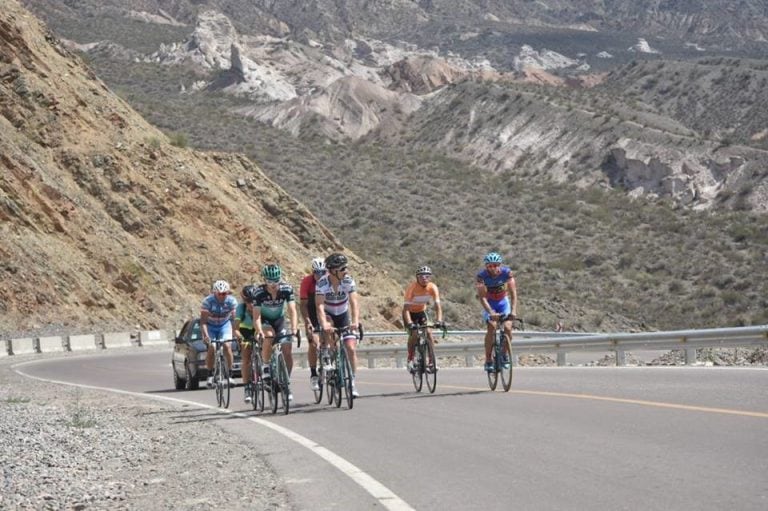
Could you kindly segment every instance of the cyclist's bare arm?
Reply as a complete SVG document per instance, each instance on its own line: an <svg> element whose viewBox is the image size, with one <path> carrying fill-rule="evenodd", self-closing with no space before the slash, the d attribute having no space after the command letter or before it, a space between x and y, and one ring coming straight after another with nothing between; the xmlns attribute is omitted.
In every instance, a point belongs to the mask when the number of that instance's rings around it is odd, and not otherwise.
<svg viewBox="0 0 768 511"><path fill-rule="evenodd" d="M296 305L295 301L292 301L287 304L289 316L291 324L291 333L295 335L298 331L298 318Z"/></svg>
<svg viewBox="0 0 768 511"><path fill-rule="evenodd" d="M511 309L512 319L516 318L518 316L517 311L517 297L516 282L513 276L511 276L507 283L507 290L510 302Z"/></svg>
<svg viewBox="0 0 768 511"><path fill-rule="evenodd" d="M358 296L357 292L350 292L349 295L349 303L351 323L352 328L357 329L360 323L359 318L359 305Z"/></svg>

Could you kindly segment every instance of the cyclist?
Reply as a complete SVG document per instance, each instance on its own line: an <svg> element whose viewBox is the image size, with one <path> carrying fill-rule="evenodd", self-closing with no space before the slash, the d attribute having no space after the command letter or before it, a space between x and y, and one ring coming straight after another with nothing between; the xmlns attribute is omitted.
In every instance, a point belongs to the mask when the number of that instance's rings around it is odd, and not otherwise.
<svg viewBox="0 0 768 511"><path fill-rule="evenodd" d="M283 353L290 376L293 365L291 335L297 335L297 315L294 291L291 285L282 281L282 271L280 266L276 264L267 264L262 269L261 274L265 283L254 287L249 304L256 336L260 339L264 339L264 326L268 327L273 334L271 343L263 343L262 350L263 361L270 361L272 346L276 343L284 344ZM286 309L288 314L290 323L290 332L285 326ZM293 400L293 395L289 392L289 400ZM266 374L269 366L265 366Z"/></svg>
<svg viewBox="0 0 768 511"><path fill-rule="evenodd" d="M496 320L503 316L508 317L503 323L503 327L511 342L512 339L512 322L517 315L517 294L515 278L510 268L504 264L501 255L496 252L490 252L483 257L485 268L477 273L476 278L477 297L483 308L483 315L487 329L485 337L485 370L491 372L493 368L491 357L496 328ZM509 353L504 352L503 366L508 369L510 362Z"/></svg>
<svg viewBox="0 0 768 511"><path fill-rule="evenodd" d="M235 313L235 330L239 331L242 336L240 344L240 349L242 356L242 378L245 389L245 402L250 404L251 400L250 390L251 382L251 372L250 359L252 350L252 346L255 340L255 333L251 314L248 308L248 303L252 294L254 289L254 285L247 285L241 289L242 302L238 304Z"/></svg>
<svg viewBox="0 0 768 511"><path fill-rule="evenodd" d="M311 371L310 380L312 391L320 390L316 366L318 353L319 335L320 327L317 316L317 309L315 303L316 284L326 273L326 269L325 262L323 258L318 257L313 259L311 264L312 272L304 277L301 282L300 289L300 308L301 314L305 327L309 344L307 353L309 366Z"/></svg>
<svg viewBox="0 0 768 511"><path fill-rule="evenodd" d="M343 328L352 325L359 331L359 307L355 281L347 272L348 259L344 254L334 253L325 258L326 275L316 283L316 295L315 300L318 319L324 335L324 340L333 347L335 345L334 328ZM352 394L355 398L360 396L356 388L355 381L357 363L356 350L357 336L354 332L350 331L343 336L343 342L346 347L352 369Z"/></svg>
<svg viewBox="0 0 768 511"><path fill-rule="evenodd" d="M214 349L211 339L220 340L228 340L233 338L233 332L236 338L241 338L241 333L233 329L233 324L238 303L237 299L232 296L229 283L224 280L218 280L213 283L211 294L205 297L201 305L200 320L201 330L204 343L208 346L206 361L206 367L208 371L208 376L206 384L210 389L213 385ZM225 343L223 346L226 363L231 372L233 363L233 353L229 343ZM236 384L230 376L228 383L231 387Z"/></svg>
<svg viewBox="0 0 768 511"><path fill-rule="evenodd" d="M418 328L419 324L427 324L429 320L426 311L428 304L433 303L436 317L435 326L442 327L442 308L440 302L438 286L431 281L433 273L429 266L422 266L416 270L415 281L408 286L405 293L402 313L404 323L410 332L407 345L408 353L407 357L409 371L414 372L416 368L413 361ZM434 354L434 340L431 327L427 332L428 341ZM430 364L431 370L437 370L433 359Z"/></svg>

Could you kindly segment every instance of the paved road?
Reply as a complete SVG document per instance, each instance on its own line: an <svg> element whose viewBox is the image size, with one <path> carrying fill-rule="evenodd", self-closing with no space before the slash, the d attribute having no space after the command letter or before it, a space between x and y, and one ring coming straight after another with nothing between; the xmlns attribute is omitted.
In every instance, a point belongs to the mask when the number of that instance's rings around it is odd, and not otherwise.
<svg viewBox="0 0 768 511"><path fill-rule="evenodd" d="M490 392L480 369L441 369L435 395L415 393L405 370L360 370L358 387L362 394L351 411L311 403L307 370L296 370L295 403L289 416L254 413L242 403L242 388L234 389L231 408L257 420L249 420L240 414L221 415L210 409L185 406L178 413L177 421L216 420L240 442L255 442L285 479L298 509L344 509L493 510L526 509L557 510L589 509L594 510L768 510L768 369L684 368L516 368L512 393ZM23 368L26 373L51 379L100 386L215 405L213 391L172 391L168 353L158 351L49 360ZM329 481L331 490L320 488L321 481Z"/></svg>

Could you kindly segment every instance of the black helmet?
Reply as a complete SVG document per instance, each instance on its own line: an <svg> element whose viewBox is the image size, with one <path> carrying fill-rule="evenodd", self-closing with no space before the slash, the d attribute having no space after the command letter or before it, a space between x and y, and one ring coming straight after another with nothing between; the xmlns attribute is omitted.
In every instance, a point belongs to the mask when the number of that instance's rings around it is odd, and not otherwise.
<svg viewBox="0 0 768 511"><path fill-rule="evenodd" d="M325 258L325 265L328 270L332 270L344 267L348 264L348 259L344 254L338 253L334 253Z"/></svg>
<svg viewBox="0 0 768 511"><path fill-rule="evenodd" d="M247 299L249 300L253 298L253 295L255 290L255 286L249 284L243 287L241 293L242 298Z"/></svg>

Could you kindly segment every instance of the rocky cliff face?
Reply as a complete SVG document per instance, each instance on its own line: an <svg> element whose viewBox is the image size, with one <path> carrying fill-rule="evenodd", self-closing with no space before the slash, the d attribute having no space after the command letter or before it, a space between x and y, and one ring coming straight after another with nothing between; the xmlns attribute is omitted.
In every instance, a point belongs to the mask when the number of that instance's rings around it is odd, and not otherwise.
<svg viewBox="0 0 768 511"><path fill-rule="evenodd" d="M0 237L0 272L4 284L0 290L0 332L6 335L62 329L143 327L150 328L172 327L195 312L214 279L225 278L238 288L251 280L264 262L277 261L285 267L290 282L297 284L311 257L342 248L335 238L307 209L267 178L253 162L237 154L199 153L184 148L147 123L113 93L75 56L14 0L6 0L0 13ZM365 322L381 325L395 316L393 298L400 296L398 286L351 253L353 271L361 285Z"/></svg>

